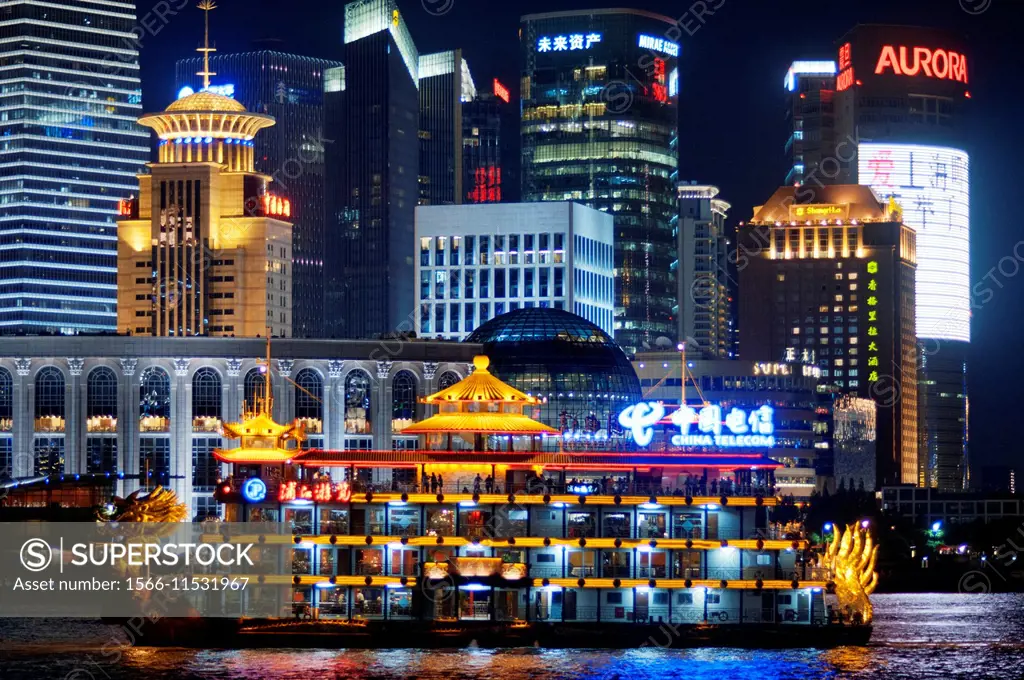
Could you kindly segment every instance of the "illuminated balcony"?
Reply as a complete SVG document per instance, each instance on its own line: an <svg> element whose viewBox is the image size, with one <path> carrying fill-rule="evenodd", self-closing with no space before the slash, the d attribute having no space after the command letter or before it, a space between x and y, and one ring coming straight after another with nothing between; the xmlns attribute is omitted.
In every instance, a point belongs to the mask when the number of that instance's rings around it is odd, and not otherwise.
<svg viewBox="0 0 1024 680"><path fill-rule="evenodd" d="M297 420L307 434L323 434L323 424L321 419L317 418L300 418Z"/></svg>
<svg viewBox="0 0 1024 680"><path fill-rule="evenodd" d="M473 557L457 557L448 562L424 562L424 576L429 579L444 579L451 575L485 578L495 576L500 576L507 580L517 580L527 577L527 566L523 563L504 562L501 558Z"/></svg>
<svg viewBox="0 0 1024 680"><path fill-rule="evenodd" d="M219 433L221 430L221 419L214 417L193 417L193 432L206 433Z"/></svg>
<svg viewBox="0 0 1024 680"><path fill-rule="evenodd" d="M170 419L166 417L156 416L142 416L139 422L139 430L143 433L164 433L169 432L170 426Z"/></svg>
<svg viewBox="0 0 1024 680"><path fill-rule="evenodd" d="M65 418L57 416L43 416L35 419L35 425L34 423L35 432L44 433L61 433L65 432Z"/></svg>
<svg viewBox="0 0 1024 680"><path fill-rule="evenodd" d="M87 432L91 434L96 433L117 433L117 418L112 416L95 416L87 419Z"/></svg>

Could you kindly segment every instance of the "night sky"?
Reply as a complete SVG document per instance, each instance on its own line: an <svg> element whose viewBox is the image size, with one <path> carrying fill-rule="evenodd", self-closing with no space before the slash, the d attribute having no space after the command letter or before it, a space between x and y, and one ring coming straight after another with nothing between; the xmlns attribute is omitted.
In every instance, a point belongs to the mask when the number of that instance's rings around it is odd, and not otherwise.
<svg viewBox="0 0 1024 680"><path fill-rule="evenodd" d="M973 108L971 125L972 283L976 290L969 371L971 463L1024 464L1016 429L1024 426L1023 412L1016 404L1024 378L1024 221L1020 218L1021 156L1024 151L1024 101L1020 37L1024 32L1024 3L1020 0L728 0L691 36L683 36L680 62L681 178L719 185L724 199L732 203L731 222L750 219L752 207L764 201L786 176L783 76L793 59L835 59L835 41L856 23L887 23L943 27L963 32L967 39ZM515 94L518 90L518 17L533 12L628 6L662 13L674 18L684 15L691 3L660 0L546 0L398 0L421 54L462 47L480 89L498 76ZM211 31L220 52L251 50L256 39L279 38L275 49L328 58L340 58L344 0L218 0L219 8L211 15ZM173 67L175 59L192 56L202 37L202 18L193 1L165 24L145 18L157 0L138 0L138 16L155 34L143 37L142 63L145 110L163 109L173 98ZM171 8L184 4L181 0L167 0Z"/></svg>

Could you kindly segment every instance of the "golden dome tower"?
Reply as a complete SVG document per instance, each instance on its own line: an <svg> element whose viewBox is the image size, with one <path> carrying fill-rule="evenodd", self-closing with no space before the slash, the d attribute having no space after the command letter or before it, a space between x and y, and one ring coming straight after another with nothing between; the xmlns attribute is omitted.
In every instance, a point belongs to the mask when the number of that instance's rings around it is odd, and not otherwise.
<svg viewBox="0 0 1024 680"><path fill-rule="evenodd" d="M275 120L269 116L247 112L244 106L232 98L210 91L210 77L217 74L210 71L209 54L217 50L209 46L209 12L216 8L214 0L203 0L198 5L206 14L206 27L204 45L196 50L204 54L204 69L196 74L204 77L204 89L198 92L190 93L171 103L163 112L143 115L138 122L155 130L160 140L158 162L165 163L213 162L223 164L232 172L255 172L253 140L257 131L275 125Z"/></svg>

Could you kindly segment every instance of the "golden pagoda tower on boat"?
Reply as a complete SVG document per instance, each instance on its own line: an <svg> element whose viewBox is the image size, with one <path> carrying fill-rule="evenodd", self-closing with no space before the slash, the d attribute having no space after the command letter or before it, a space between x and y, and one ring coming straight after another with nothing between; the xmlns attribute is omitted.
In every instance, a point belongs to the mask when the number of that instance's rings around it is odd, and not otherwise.
<svg viewBox="0 0 1024 680"><path fill-rule="evenodd" d="M430 439L439 435L445 437L448 450L453 450L454 437L458 436L469 443L474 451L485 451L487 436L508 436L508 450L512 452L515 437L530 437L530 450L536 450L537 437L549 435L558 436L559 431L525 415L524 409L541 404L540 399L526 394L503 382L489 372L489 357L478 356L474 358L474 372L458 383L419 400L422 404L438 406L439 413L403 429L403 434L424 434Z"/></svg>

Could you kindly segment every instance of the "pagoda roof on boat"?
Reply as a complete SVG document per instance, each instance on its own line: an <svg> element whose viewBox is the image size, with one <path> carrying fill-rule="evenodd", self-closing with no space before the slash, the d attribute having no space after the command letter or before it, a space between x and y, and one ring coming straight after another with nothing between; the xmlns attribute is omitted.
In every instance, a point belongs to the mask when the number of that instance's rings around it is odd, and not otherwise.
<svg viewBox="0 0 1024 680"><path fill-rule="evenodd" d="M309 467L356 465L362 467L435 464L471 464L494 463L518 467L541 466L551 468L582 469L630 469L635 467L684 468L777 469L784 465L762 454L651 452L569 452L439 451L427 450L405 451L373 451L361 450L339 451L311 449L295 453L293 462Z"/></svg>
<svg viewBox="0 0 1024 680"><path fill-rule="evenodd" d="M452 413L440 413L404 428L401 434L466 433L492 435L559 435L558 430L519 413L469 412L456 412Z"/></svg>
<svg viewBox="0 0 1024 680"><path fill-rule="evenodd" d="M421 403L428 404L455 403L495 403L540 404L540 399L526 394L505 383L490 373L488 369L490 361L487 356L479 355L473 359L475 371L455 385L421 399Z"/></svg>

